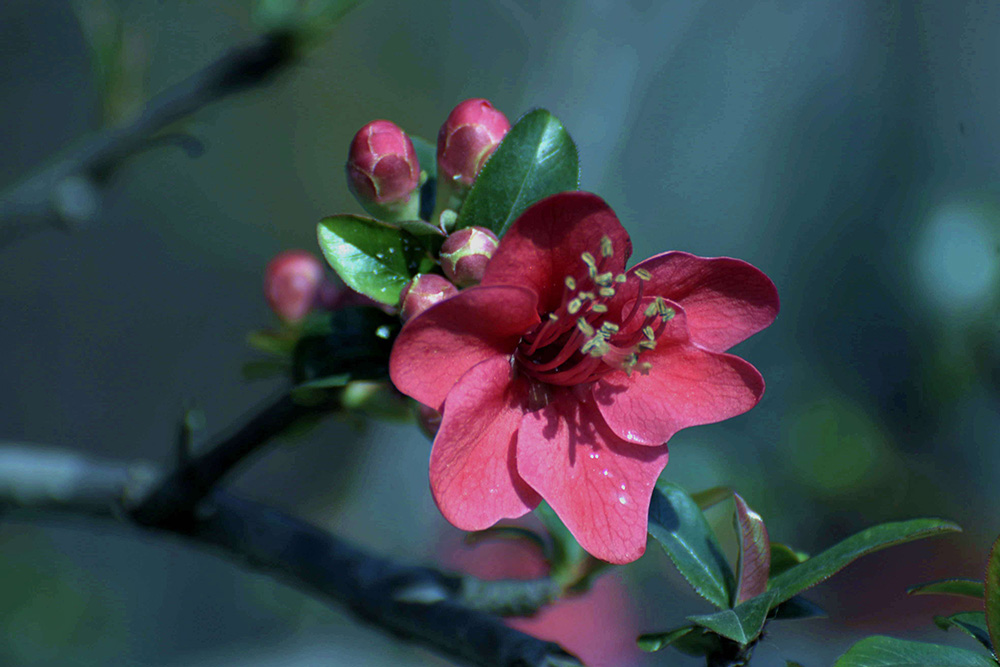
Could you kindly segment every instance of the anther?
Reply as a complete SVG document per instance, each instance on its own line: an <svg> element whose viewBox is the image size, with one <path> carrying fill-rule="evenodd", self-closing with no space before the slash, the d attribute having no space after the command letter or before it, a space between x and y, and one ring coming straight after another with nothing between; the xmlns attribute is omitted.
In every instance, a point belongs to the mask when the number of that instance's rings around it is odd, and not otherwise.
<svg viewBox="0 0 1000 667"><path fill-rule="evenodd" d="M656 342L651 340L643 340L638 342L637 346L642 350L654 350L656 347Z"/></svg>
<svg viewBox="0 0 1000 667"><path fill-rule="evenodd" d="M588 252L585 252L581 254L582 261L589 267L596 268L596 261L592 254Z"/></svg>
<svg viewBox="0 0 1000 667"><path fill-rule="evenodd" d="M653 365L649 362L643 362L638 365L638 369L641 375L648 375Z"/></svg>
<svg viewBox="0 0 1000 667"><path fill-rule="evenodd" d="M613 247L611 239L606 235L601 238L601 248L602 256L607 257L611 257L613 254Z"/></svg>
<svg viewBox="0 0 1000 667"><path fill-rule="evenodd" d="M652 276L650 272L644 269L639 268L634 270L635 275L641 280L646 281L650 280Z"/></svg>
<svg viewBox="0 0 1000 667"><path fill-rule="evenodd" d="M656 338L653 330L651 326L647 325L642 328L643 335L650 341L652 341Z"/></svg>
<svg viewBox="0 0 1000 667"><path fill-rule="evenodd" d="M594 280L598 285L603 287L607 287L611 285L614 277L612 272L608 272L597 275Z"/></svg>
<svg viewBox="0 0 1000 667"><path fill-rule="evenodd" d="M599 287L598 294L602 297L611 297L615 295L615 290L611 287Z"/></svg>
<svg viewBox="0 0 1000 667"><path fill-rule="evenodd" d="M577 286L575 279L571 276L567 276L565 279L565 285L567 289L571 290L575 290Z"/></svg>
<svg viewBox="0 0 1000 667"><path fill-rule="evenodd" d="M617 274L614 278L615 283L625 283L627 280L627 276L623 273L619 273L621 274Z"/></svg>
<svg viewBox="0 0 1000 667"><path fill-rule="evenodd" d="M596 295L592 292L587 291L585 292L579 292L577 296L582 300L596 300Z"/></svg>
<svg viewBox="0 0 1000 667"><path fill-rule="evenodd" d="M575 298L571 300L567 306L567 310L571 315L579 312L583 305L583 301L579 298Z"/></svg>
<svg viewBox="0 0 1000 667"><path fill-rule="evenodd" d="M619 325L609 321L603 323L600 327L599 331L604 337L609 337L617 333L620 329Z"/></svg>
<svg viewBox="0 0 1000 667"><path fill-rule="evenodd" d="M594 328L582 317L577 319L577 328L585 335L589 337L594 336L595 332Z"/></svg>
<svg viewBox="0 0 1000 667"><path fill-rule="evenodd" d="M608 313L608 307L601 303L593 303L590 308L592 312L599 313Z"/></svg>
<svg viewBox="0 0 1000 667"><path fill-rule="evenodd" d="M644 312L645 317L649 318L654 316L658 313L659 309L657 304L654 300L654 302L649 304Z"/></svg>

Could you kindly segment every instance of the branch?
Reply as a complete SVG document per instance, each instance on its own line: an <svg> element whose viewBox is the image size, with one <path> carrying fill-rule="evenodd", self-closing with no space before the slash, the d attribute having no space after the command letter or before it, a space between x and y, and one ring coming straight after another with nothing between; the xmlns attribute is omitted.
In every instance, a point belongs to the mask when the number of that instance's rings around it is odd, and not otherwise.
<svg viewBox="0 0 1000 667"><path fill-rule="evenodd" d="M559 596L558 586L550 580L489 582L400 563L368 553L331 534L276 509L215 490L191 520L148 529L180 536L198 545L211 547L240 563L275 576L315 596L347 606L360 617L401 637L430 646L443 654L472 665L514 667L579 667L579 661L553 643L542 641L510 628L490 612L532 611ZM73 454L30 447L9 445L0 447L0 506L111 518L136 523L123 508L129 496L148 487L158 473L151 466L104 462Z"/></svg>
<svg viewBox="0 0 1000 667"><path fill-rule="evenodd" d="M93 134L40 171L0 193L0 247L48 227L69 230L86 223L95 215L100 204L99 186L129 157L147 148L162 129L211 103L266 83L280 70L295 60L296 52L293 34L289 32L272 32L261 37L257 42L231 50L213 63L152 99L141 114L128 126L107 129Z"/></svg>

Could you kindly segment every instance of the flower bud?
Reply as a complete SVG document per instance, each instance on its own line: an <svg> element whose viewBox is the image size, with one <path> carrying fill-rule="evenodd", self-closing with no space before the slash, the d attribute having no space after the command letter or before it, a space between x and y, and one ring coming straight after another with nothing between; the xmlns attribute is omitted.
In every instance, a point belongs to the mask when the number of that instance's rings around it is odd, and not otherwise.
<svg viewBox="0 0 1000 667"><path fill-rule="evenodd" d="M441 175L460 182L466 186L471 186L483 165L499 144L510 128L510 124L506 117L485 99L470 99L461 103L454 108L441 128L438 137L437 152L438 170Z"/></svg>
<svg viewBox="0 0 1000 667"><path fill-rule="evenodd" d="M476 284L481 281L487 265L498 245L498 237L491 230L481 227L468 227L451 234L443 243L439 256L445 275L460 288Z"/></svg>
<svg viewBox="0 0 1000 667"><path fill-rule="evenodd" d="M266 300L274 312L284 321L290 324L297 324L303 320L316 303L325 273L323 265L313 254L302 250L288 250L277 255L269 262L265 270L264 289Z"/></svg>
<svg viewBox="0 0 1000 667"><path fill-rule="evenodd" d="M419 274L405 287L401 295L400 315L403 321L408 320L435 304L458 293L458 289L446 279L436 274Z"/></svg>
<svg viewBox="0 0 1000 667"><path fill-rule="evenodd" d="M420 181L420 167L412 141L401 128L388 120L375 120L358 131L351 144L347 166L348 183L353 193L366 209L374 204L376 208L401 207L410 202Z"/></svg>

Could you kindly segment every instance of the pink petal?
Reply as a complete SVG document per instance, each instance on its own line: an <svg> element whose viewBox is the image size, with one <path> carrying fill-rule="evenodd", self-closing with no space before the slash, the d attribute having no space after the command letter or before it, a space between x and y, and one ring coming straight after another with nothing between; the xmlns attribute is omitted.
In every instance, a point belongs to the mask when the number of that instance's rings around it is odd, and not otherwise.
<svg viewBox="0 0 1000 667"><path fill-rule="evenodd" d="M614 563L626 563L638 559L646 549L647 517L651 494L657 478L668 461L667 447L649 447L632 445L619 439L606 425L590 399L581 402L573 390L553 391L552 401L538 412L526 414L521 422L517 444L517 467L521 477L549 503L584 549L596 557Z"/></svg>
<svg viewBox="0 0 1000 667"><path fill-rule="evenodd" d="M462 376L448 395L442 423L433 444L430 460L430 482L435 501L445 518L458 528L465 530L483 530L501 519L520 517L538 505L539 497L517 474L515 462L515 445L527 389L525 380L513 378L510 362L502 357L494 357L476 365Z"/></svg>
<svg viewBox="0 0 1000 667"><path fill-rule="evenodd" d="M617 273L622 271L631 252L631 244L628 235L609 206L595 194L573 191L553 195L532 205L516 220L504 236L486 271L482 284L507 284L528 286L539 294L539 310L547 313L559 305L563 293L565 277L586 275L586 266L581 259L583 252L589 252L599 263L602 259L601 237L607 236L612 242L613 256L608 258L602 271Z"/></svg>
<svg viewBox="0 0 1000 667"><path fill-rule="evenodd" d="M511 286L473 287L433 306L407 322L396 339L390 358L390 376L397 389L424 404L439 410L452 387L461 376L479 362L495 356L509 356L514 350L522 334L539 322L536 307L536 295L528 289Z"/></svg>
<svg viewBox="0 0 1000 667"><path fill-rule="evenodd" d="M676 313L658 339L656 349L641 353L640 361L652 363L648 374L633 372L630 376L620 370L610 373L596 383L593 392L601 413L609 426L618 436L629 442L645 445L661 445L681 428L717 422L741 414L756 405L764 391L764 383L760 374L751 364L733 355L711 352L693 344L690 339L684 310L677 304L671 303Z"/></svg>
<svg viewBox="0 0 1000 667"><path fill-rule="evenodd" d="M775 286L766 275L748 263L728 257L705 258L678 251L673 251L654 256L633 267L632 273L640 269L648 271L652 277L645 285L645 294L662 296L678 303L686 310L692 340L696 344L713 352L722 352L768 326L774 321L779 309L779 302Z"/></svg>

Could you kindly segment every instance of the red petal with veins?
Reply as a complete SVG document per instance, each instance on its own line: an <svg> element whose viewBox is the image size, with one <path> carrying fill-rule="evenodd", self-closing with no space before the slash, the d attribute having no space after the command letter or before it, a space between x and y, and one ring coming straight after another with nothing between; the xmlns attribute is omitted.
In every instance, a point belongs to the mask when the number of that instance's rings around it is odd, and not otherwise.
<svg viewBox="0 0 1000 667"><path fill-rule="evenodd" d="M607 236L612 241L613 256L608 258L602 272L621 273L631 252L631 243L627 233L612 210L602 199L590 193L573 191L553 195L529 207L514 223L503 237L487 268L481 284L523 285L535 290L539 297L539 311L545 313L557 308L562 298L565 277L586 275L586 266L581 259L582 253L588 252L601 263L602 237Z"/></svg>
<svg viewBox="0 0 1000 667"><path fill-rule="evenodd" d="M547 501L586 551L598 558L618 564L634 561L645 552L648 508L653 487L668 458L667 446L653 448L632 445L615 436L605 423L592 401L579 399L573 390L554 391L550 403L537 412L526 414L521 422L517 444L517 467L521 477Z"/></svg>
<svg viewBox="0 0 1000 667"><path fill-rule="evenodd" d="M645 295L660 296L679 303L686 311L691 338L695 344L714 352L722 352L768 326L774 321L779 309L779 300L775 286L765 274L746 262L728 257L705 258L678 251L673 251L654 256L633 267L631 274L642 268L652 274L645 286ZM630 280L630 286L634 291L635 283Z"/></svg>
<svg viewBox="0 0 1000 667"><path fill-rule="evenodd" d="M658 338L656 348L642 353L640 361L652 363L646 376L634 370L630 376L620 370L610 373L595 384L593 392L601 413L612 430L626 441L642 445L661 445L681 428L717 422L741 414L756 405L764 391L764 383L760 374L751 364L733 355L711 352L692 344L684 309L678 304L668 303L676 312Z"/></svg>
<svg viewBox="0 0 1000 667"><path fill-rule="evenodd" d="M395 341L390 358L390 376L397 389L424 404L439 410L449 392L461 376L478 363L495 356L509 358L523 333L538 323L535 293L522 287L508 286L470 288L427 309L406 323Z"/></svg>
<svg viewBox="0 0 1000 667"><path fill-rule="evenodd" d="M446 519L460 529L473 531L487 528L500 519L520 517L538 505L540 498L517 474L515 460L515 446L518 428L523 416L527 385L526 380L513 378L510 362L502 357L494 357L476 365L461 377L448 395L442 423L433 444L430 460L430 482L435 501Z"/></svg>

